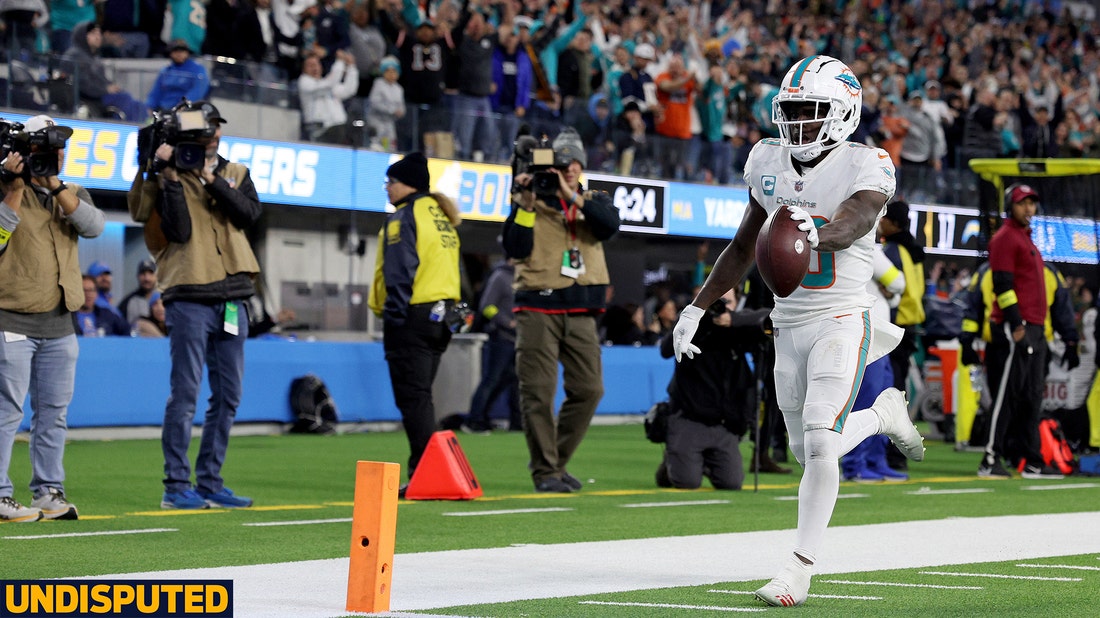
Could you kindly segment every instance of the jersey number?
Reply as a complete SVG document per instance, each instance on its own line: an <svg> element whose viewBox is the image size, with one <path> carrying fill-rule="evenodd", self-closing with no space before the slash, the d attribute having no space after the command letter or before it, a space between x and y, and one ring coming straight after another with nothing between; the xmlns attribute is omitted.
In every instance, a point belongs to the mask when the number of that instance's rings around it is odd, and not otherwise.
<svg viewBox="0 0 1100 618"><path fill-rule="evenodd" d="M813 289L824 289L832 286L836 279L835 257L832 252L824 253L813 251L811 255L811 262L807 273L801 283L802 287ZM817 229L829 221L822 217L812 217Z"/></svg>

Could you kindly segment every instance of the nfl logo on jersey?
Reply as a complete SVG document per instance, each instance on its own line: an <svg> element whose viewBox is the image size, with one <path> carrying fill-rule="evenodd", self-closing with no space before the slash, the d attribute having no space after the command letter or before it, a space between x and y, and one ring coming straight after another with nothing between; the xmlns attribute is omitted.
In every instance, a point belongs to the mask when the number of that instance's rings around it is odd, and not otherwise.
<svg viewBox="0 0 1100 618"><path fill-rule="evenodd" d="M794 189L796 192L800 192L803 190L804 186L804 182L803 180L799 180L794 183Z"/></svg>

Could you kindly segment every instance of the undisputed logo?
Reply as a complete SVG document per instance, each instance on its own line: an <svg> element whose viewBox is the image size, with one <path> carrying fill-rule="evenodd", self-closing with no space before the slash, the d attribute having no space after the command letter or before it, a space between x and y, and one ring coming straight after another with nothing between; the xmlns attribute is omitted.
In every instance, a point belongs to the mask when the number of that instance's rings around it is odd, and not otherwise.
<svg viewBox="0 0 1100 618"><path fill-rule="evenodd" d="M9 580L0 582L0 617L27 616L101 617L108 616L125 618L154 617L214 616L229 617L233 615L233 588L231 580Z"/></svg>

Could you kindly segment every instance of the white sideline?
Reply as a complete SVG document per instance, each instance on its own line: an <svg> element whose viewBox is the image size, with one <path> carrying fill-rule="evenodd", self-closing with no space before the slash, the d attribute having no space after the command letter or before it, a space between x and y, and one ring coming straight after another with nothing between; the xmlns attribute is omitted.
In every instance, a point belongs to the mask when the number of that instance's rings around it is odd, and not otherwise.
<svg viewBox="0 0 1100 618"><path fill-rule="evenodd" d="M460 605L766 579L776 574L794 541L794 530L756 532L511 547L407 554L398 554L393 561L392 612L432 609ZM922 568L970 563L1029 559L1100 552L1100 536L1079 533L1095 526L1099 512L945 519L829 528L817 570L818 575L904 568ZM98 578L175 579L232 579L234 583L234 615L242 618L324 618L348 615L345 609L348 558L287 563L109 575Z"/></svg>

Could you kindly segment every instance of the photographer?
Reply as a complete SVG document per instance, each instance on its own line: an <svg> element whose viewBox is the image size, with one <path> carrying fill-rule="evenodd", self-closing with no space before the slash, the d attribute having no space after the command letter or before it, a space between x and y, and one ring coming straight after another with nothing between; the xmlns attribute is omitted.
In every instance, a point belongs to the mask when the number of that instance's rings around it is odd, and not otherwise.
<svg viewBox="0 0 1100 618"><path fill-rule="evenodd" d="M517 138L515 184L512 210L503 227L502 243L507 256L515 259L516 363L525 433L530 454L530 468L536 492L566 493L581 490L581 483L566 471L566 466L581 442L603 394L601 353L596 317L604 312L609 276L602 243L619 231L619 214L607 192L585 191L579 180L587 160L584 147L575 131L568 127L552 142L552 168L533 171L531 162L537 163L549 153L523 146L533 140L530 135ZM556 418L553 410L559 360L563 368L566 397Z"/></svg>
<svg viewBox="0 0 1100 618"><path fill-rule="evenodd" d="M739 445L740 437L747 431L749 420L755 418L756 392L754 375L745 358L745 353L757 349L766 339L764 324L770 311L765 309L730 312L737 302L733 292L729 291L709 307L692 341L703 353L678 362L668 387L670 415L664 456L656 474L657 486L685 489L698 489L704 473L716 489L739 490L742 486L744 471ZM673 357L673 337L671 332L660 341L662 358Z"/></svg>
<svg viewBox="0 0 1100 618"><path fill-rule="evenodd" d="M74 387L78 347L71 314L85 302L77 249L78 237L93 238L103 232L105 218L84 188L59 180L58 171L63 165L65 144L73 129L59 126L46 115L29 118L25 126L0 120L5 151L0 179L4 195L0 211L0 330L5 334L0 340L0 521L27 522L43 519L77 519L77 508L65 498L63 458L67 427L66 418ZM30 488L34 499L28 508L16 501L8 474L15 434L23 417L23 404L33 383L30 452L32 474Z"/></svg>
<svg viewBox="0 0 1100 618"><path fill-rule="evenodd" d="M150 126L156 150L142 162L143 172L136 175L127 200L132 219L145 225L145 241L156 263L166 311L171 357L170 393L161 437L165 463L163 508L251 507L252 499L238 496L224 486L220 471L228 445L229 433L241 396L244 365L244 343L249 331L248 300L254 293L253 280L260 270L245 233L261 215L261 205L247 167L218 156L222 124L226 122L211 103L200 101L182 104ZM193 488L187 452L204 362L209 364L212 394L195 467L196 484Z"/></svg>

